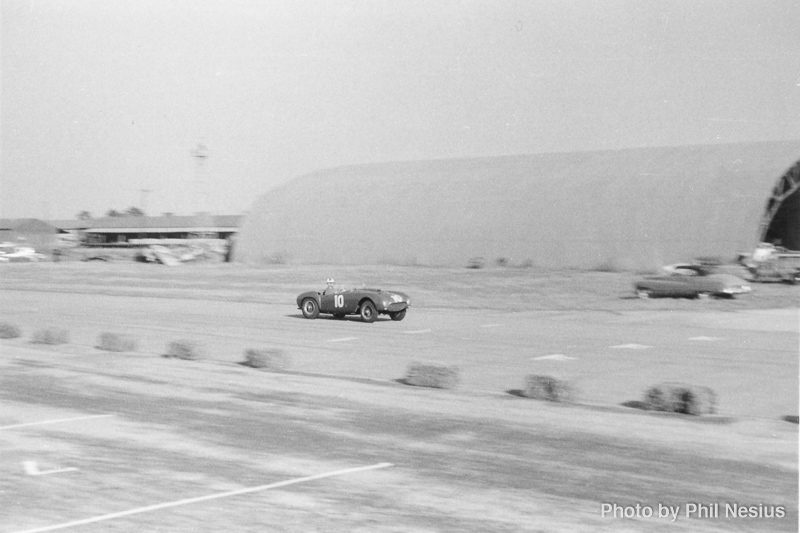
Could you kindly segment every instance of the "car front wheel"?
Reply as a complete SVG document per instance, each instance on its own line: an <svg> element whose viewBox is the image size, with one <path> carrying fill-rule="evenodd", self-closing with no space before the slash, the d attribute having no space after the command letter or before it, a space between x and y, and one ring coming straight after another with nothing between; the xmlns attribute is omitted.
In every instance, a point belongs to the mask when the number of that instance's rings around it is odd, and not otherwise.
<svg viewBox="0 0 800 533"><path fill-rule="evenodd" d="M391 320L396 321L402 321L406 314L406 309L403 309L403 310L396 312L389 313Z"/></svg>
<svg viewBox="0 0 800 533"><path fill-rule="evenodd" d="M373 303L368 300L363 303L361 307L360 312L361 317L364 322L371 323L375 321L377 317L377 311Z"/></svg>
<svg viewBox="0 0 800 533"><path fill-rule="evenodd" d="M315 319L319 314L319 307L316 301L312 298L307 298L302 301L301 307L302 311L305 318L310 319Z"/></svg>

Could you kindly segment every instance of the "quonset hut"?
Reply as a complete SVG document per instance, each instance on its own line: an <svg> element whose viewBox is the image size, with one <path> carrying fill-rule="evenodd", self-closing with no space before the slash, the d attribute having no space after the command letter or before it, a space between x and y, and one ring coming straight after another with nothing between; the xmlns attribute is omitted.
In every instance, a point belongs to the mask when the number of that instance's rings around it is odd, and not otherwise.
<svg viewBox="0 0 800 533"><path fill-rule="evenodd" d="M302 176L258 198L242 225L236 259L250 263L361 264L410 264L465 266L471 258L484 257L488 263L504 257L511 265L524 263L550 267L644 269L699 257L731 258L765 240L796 250L800 248L800 141L671 147L373 164L333 168Z"/></svg>

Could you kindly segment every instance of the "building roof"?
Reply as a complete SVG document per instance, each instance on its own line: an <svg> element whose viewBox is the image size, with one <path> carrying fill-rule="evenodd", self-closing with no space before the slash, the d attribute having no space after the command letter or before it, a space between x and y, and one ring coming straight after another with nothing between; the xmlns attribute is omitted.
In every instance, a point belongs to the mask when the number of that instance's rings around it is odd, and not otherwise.
<svg viewBox="0 0 800 533"><path fill-rule="evenodd" d="M18 219L0 219L0 231L12 231L24 233L54 233L58 230L55 226L47 222L33 218L22 218Z"/></svg>
<svg viewBox="0 0 800 533"><path fill-rule="evenodd" d="M92 223L92 219L68 219L64 220L51 220L48 222L60 230L84 230L90 227Z"/></svg>
<svg viewBox="0 0 800 533"><path fill-rule="evenodd" d="M237 260L257 263L277 254L290 263L465 265L472 257L483 257L490 262L503 257L511 264L527 262L543 266L590 268L647 268L702 256L730 257L753 248L763 236L760 225L774 187L800 160L800 140L793 141L671 147L372 164L327 169L299 177L259 198L244 221L238 239ZM309 208L309 198L324 198L324 207L321 201Z"/></svg>
<svg viewBox="0 0 800 533"><path fill-rule="evenodd" d="M119 232L165 232L186 230L187 231L234 231L238 228L242 215L195 215L193 216L160 216L154 217L140 216L105 217L96 219L52 221L55 226L63 230L74 230L78 229L90 232L104 233Z"/></svg>

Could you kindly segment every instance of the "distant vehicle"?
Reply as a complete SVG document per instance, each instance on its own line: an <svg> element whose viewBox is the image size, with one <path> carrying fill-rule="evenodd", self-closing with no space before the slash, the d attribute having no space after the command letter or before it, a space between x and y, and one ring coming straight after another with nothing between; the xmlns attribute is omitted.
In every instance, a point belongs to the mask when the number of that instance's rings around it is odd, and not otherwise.
<svg viewBox="0 0 800 533"><path fill-rule="evenodd" d="M337 318L341 318L347 315L360 315L363 321L369 323L374 322L380 314L385 314L395 321L403 320L410 305L410 298L405 294L400 292L366 288L336 289L329 284L328 288L323 291L311 291L300 294L297 298L297 305L306 319L315 319L320 313L330 314Z"/></svg>
<svg viewBox="0 0 800 533"><path fill-rule="evenodd" d="M731 298L735 295L750 292L751 288L744 280L734 275L722 273L716 273L713 268L705 265L685 264L677 264L664 267L664 273L659 275L645 277L635 282L634 286L637 294L640 298L659 297L678 297L699 298L713 296Z"/></svg>
<svg viewBox="0 0 800 533"><path fill-rule="evenodd" d="M152 244L140 250L135 259L138 262L153 263L158 263L170 266L176 266L182 263L193 261L205 256L205 249L201 246L196 246L177 248L171 248L161 245Z"/></svg>
<svg viewBox="0 0 800 533"><path fill-rule="evenodd" d="M760 243L752 254L740 254L739 262L748 269L754 281L763 282L775 281L793 284L800 282L800 252L788 250L785 248L768 243Z"/></svg>
<svg viewBox="0 0 800 533"><path fill-rule="evenodd" d="M3 262L36 262L47 259L46 255L36 252L34 248L23 246L15 246L13 252L9 253L2 253Z"/></svg>

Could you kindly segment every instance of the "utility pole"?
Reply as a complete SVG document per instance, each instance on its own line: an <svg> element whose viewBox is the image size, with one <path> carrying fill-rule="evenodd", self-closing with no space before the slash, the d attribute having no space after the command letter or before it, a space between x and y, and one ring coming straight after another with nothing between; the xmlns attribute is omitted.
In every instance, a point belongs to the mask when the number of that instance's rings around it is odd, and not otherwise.
<svg viewBox="0 0 800 533"><path fill-rule="evenodd" d="M205 163L209 156L208 150L202 140L192 152L192 156L195 160L197 164L196 169L196 203L195 210L196 214L197 234L198 238L207 238L213 236L209 233L212 223L211 215L206 202L206 188Z"/></svg>
<svg viewBox="0 0 800 533"><path fill-rule="evenodd" d="M152 192L152 190L146 189L140 189L140 208L144 216L147 216L147 195Z"/></svg>
<svg viewBox="0 0 800 533"><path fill-rule="evenodd" d="M200 213L207 213L206 196L206 190L205 163L209 156L208 150L203 142L199 142L197 146L192 152L192 156L197 163L196 170L195 190L196 200L195 212Z"/></svg>

